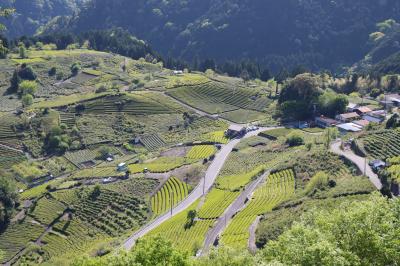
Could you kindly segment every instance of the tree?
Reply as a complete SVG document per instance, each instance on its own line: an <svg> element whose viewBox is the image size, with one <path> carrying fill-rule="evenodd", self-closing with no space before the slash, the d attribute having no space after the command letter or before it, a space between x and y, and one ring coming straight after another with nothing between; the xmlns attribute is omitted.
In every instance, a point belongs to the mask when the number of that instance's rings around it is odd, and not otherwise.
<svg viewBox="0 0 400 266"><path fill-rule="evenodd" d="M0 59L2 59L6 58L7 54L8 54L9 50L6 46L6 45L5 41L1 40L0 41ZM0 6L0 17L4 17L7 18L11 16L11 15L15 13L15 9L9 8L1 8ZM6 28L4 24L0 23L0 32L2 32L6 30Z"/></svg>
<svg viewBox="0 0 400 266"><path fill-rule="evenodd" d="M305 189L306 194L308 194L316 190L321 190L325 188L328 185L329 179L328 175L324 172L319 172L315 174L308 183Z"/></svg>
<svg viewBox="0 0 400 266"><path fill-rule="evenodd" d="M81 70L81 66L79 62L76 62L72 64L71 68L71 72L73 76L76 76L79 72Z"/></svg>
<svg viewBox="0 0 400 266"><path fill-rule="evenodd" d="M122 252L118 254L105 257L95 258L80 258L73 262L71 266L103 266L101 265L118 266L126 265L133 266L187 266L191 265L188 254L178 250L173 247L171 242L159 236L138 240L132 251L128 252Z"/></svg>
<svg viewBox="0 0 400 266"><path fill-rule="evenodd" d="M10 87L8 90L9 93L17 93L19 89L19 86L22 81L27 80L31 81L36 80L37 77L32 68L24 63L20 66L19 66L15 69L12 77L10 80Z"/></svg>
<svg viewBox="0 0 400 266"><path fill-rule="evenodd" d="M267 262L278 262L287 265L369 265L395 265L400 259L400 250L397 245L400 237L400 199L388 200L375 192L368 200L347 202L334 209L315 210L304 214L300 222L296 223L275 241L270 241L261 255L261 259Z"/></svg>
<svg viewBox="0 0 400 266"><path fill-rule="evenodd" d="M22 43L20 43L19 46L19 55L21 59L27 58L27 53L25 45Z"/></svg>
<svg viewBox="0 0 400 266"><path fill-rule="evenodd" d="M22 97L22 103L24 107L27 107L33 104L33 96L30 94L24 94Z"/></svg>
<svg viewBox="0 0 400 266"><path fill-rule="evenodd" d="M190 210L187 215L187 220L185 224L185 228L186 230L191 228L194 225L196 216L197 216L197 211L195 210Z"/></svg>
<svg viewBox="0 0 400 266"><path fill-rule="evenodd" d="M10 218L15 207L18 202L18 198L17 189L15 183L12 179L0 176L0 230L4 228L9 221Z"/></svg>

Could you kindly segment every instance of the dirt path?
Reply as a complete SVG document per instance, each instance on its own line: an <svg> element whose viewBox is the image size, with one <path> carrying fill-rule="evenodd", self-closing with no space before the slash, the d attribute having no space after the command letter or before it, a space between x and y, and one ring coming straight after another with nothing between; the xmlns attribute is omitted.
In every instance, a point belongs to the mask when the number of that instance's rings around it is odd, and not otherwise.
<svg viewBox="0 0 400 266"><path fill-rule="evenodd" d="M245 189L233 203L229 206L221 217L217 221L215 225L212 229L208 231L204 244L203 250L201 251L201 255L207 254L215 241L220 234L225 230L233 216L239 211L246 205L246 201L253 193L258 186L269 174L269 171L248 185Z"/></svg>
<svg viewBox="0 0 400 266"><path fill-rule="evenodd" d="M373 184L378 190L382 190L382 184L378 176L373 171L366 161L367 159L356 155L353 151L350 150L344 151L341 149L341 141L337 141L332 144L330 148L332 152L338 155L343 156L354 163L364 175L368 177Z"/></svg>
<svg viewBox="0 0 400 266"><path fill-rule="evenodd" d="M256 253L257 249L256 242L256 230L261 219L261 216L258 216L254 222L251 226L249 230L250 235L249 238L248 247L251 253Z"/></svg>

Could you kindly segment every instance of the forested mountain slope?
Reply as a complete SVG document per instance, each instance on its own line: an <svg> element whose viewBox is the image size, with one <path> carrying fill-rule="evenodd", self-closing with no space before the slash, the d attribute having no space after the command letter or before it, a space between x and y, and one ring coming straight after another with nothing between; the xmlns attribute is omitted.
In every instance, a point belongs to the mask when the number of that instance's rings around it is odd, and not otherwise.
<svg viewBox="0 0 400 266"><path fill-rule="evenodd" d="M400 2L393 0L356 0L352 1L342 0L311 0L303 1L285 0L281 1L267 0L219 0L215 1L205 0L140 1L120 0L113 1L103 0L91 0L78 15L52 29L72 29L76 31L85 31L95 28L108 28L112 26L122 27L129 30L140 38L148 41L158 50L164 53L189 59L199 56L219 59L256 58L263 63L267 63L274 69L301 64L314 68L337 68L344 64L351 64L361 59L368 51L368 35L375 30L375 24L389 18L398 19L400 12Z"/></svg>
<svg viewBox="0 0 400 266"><path fill-rule="evenodd" d="M33 35L41 25L42 26L48 22L54 17L59 16L71 15L76 12L79 6L84 0L0 0L0 7L12 7L16 9L16 13L12 18L3 21L6 25L8 29L7 36L14 37L24 35Z"/></svg>

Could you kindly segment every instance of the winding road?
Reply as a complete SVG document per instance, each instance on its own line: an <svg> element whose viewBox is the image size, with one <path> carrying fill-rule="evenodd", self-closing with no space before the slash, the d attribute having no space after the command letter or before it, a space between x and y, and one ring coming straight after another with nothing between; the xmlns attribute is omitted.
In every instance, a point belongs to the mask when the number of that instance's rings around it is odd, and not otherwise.
<svg viewBox="0 0 400 266"><path fill-rule="evenodd" d="M378 190L382 190L382 184L379 178L373 171L366 161L366 158L361 157L357 155L352 151L351 150L343 151L341 148L341 141L337 141L333 143L332 143L330 148L332 152L338 155L343 156L355 164L365 176L367 176L373 184Z"/></svg>
<svg viewBox="0 0 400 266"><path fill-rule="evenodd" d="M245 136L240 139L234 139L227 144L222 147L220 151L216 154L215 158L207 170L204 179L200 183L189 195L189 196L177 205L172 211L164 214L158 217L154 220L149 223L136 232L124 242L123 246L126 250L130 250L135 244L136 240L142 237L163 223L186 209L191 205L197 200L207 193L213 185L215 181L233 148L243 139L250 138L248 137L256 136L263 131L275 129L277 127L268 127L264 128L260 128L256 131L248 132Z"/></svg>

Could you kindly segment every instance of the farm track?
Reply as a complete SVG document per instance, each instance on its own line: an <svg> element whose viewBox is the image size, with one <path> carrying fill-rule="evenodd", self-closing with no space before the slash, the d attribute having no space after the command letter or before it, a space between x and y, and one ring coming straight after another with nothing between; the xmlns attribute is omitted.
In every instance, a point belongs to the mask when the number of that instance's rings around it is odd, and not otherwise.
<svg viewBox="0 0 400 266"><path fill-rule="evenodd" d="M253 193L258 186L269 174L269 171L258 178L245 188L245 189L233 203L226 209L224 213L217 221L214 227L208 231L201 253L201 255L206 255L217 238L220 233L224 231L227 226L234 215L239 212L242 208L246 206L246 201Z"/></svg>
<svg viewBox="0 0 400 266"><path fill-rule="evenodd" d="M172 210L172 214L169 212L162 215L158 217L143 227L124 242L123 247L124 249L129 250L135 245L136 240L142 237L166 221L170 219L179 213L185 210L197 200L207 193L212 187L221 170L232 150L241 140L241 139L234 139L227 144L223 146L221 150L216 154L215 158L209 167L207 171L204 179L194 189L188 196L188 197L181 202ZM276 129L276 127L271 127L267 128L260 128L259 130L247 133L242 139L256 136L261 132L269 130Z"/></svg>
<svg viewBox="0 0 400 266"><path fill-rule="evenodd" d="M358 156L352 151L345 151L341 150L341 141L337 141L333 143L332 143L330 148L332 152L338 155L343 156L354 163L359 169L359 170L367 176L373 184L378 190L382 190L382 184L380 180L376 174L373 171L366 161L366 159L362 157Z"/></svg>

